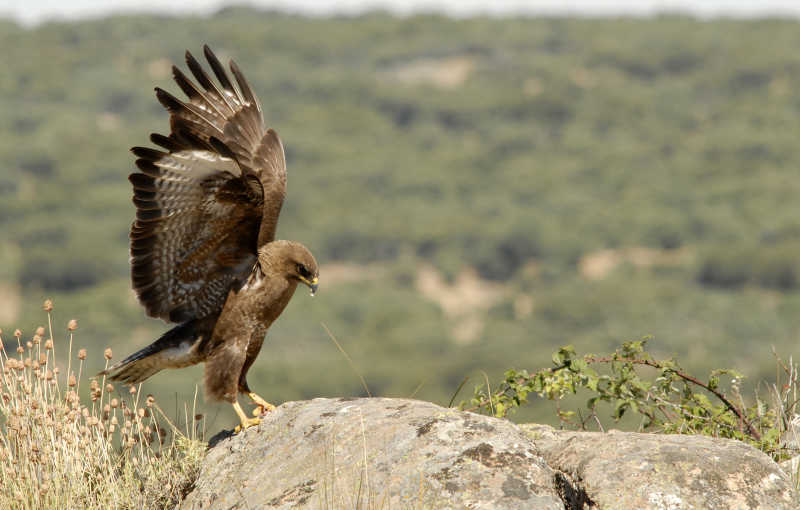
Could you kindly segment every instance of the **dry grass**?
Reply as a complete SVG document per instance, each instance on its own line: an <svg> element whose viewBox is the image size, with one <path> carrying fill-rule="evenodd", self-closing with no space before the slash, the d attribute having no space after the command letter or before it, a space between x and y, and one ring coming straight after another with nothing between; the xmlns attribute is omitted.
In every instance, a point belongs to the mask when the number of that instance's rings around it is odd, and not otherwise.
<svg viewBox="0 0 800 510"><path fill-rule="evenodd" d="M151 396L142 397L136 388L119 388L84 373L84 360L91 354L82 348L73 355L73 337L78 324L73 320L67 324L65 343L56 342L53 333L50 301L45 301L49 328L39 327L31 338L25 338L18 329L12 336L0 332L5 347L0 354L0 508L29 509L55 508L62 509L151 509L172 508L191 487L196 477L206 447L198 437L199 421L182 432L173 427ZM104 353L107 365L113 354L107 348ZM56 359L56 351L61 355L67 354L66 361Z"/></svg>
<svg viewBox="0 0 800 510"><path fill-rule="evenodd" d="M772 401L771 406L778 418L775 427L780 436L780 442L789 458L780 464L790 476L796 489L800 489L800 370L791 357L786 361L780 358L773 348L773 354L776 360L776 383L768 386L768 392ZM763 403L759 400L757 409L761 409L767 406L767 402Z"/></svg>

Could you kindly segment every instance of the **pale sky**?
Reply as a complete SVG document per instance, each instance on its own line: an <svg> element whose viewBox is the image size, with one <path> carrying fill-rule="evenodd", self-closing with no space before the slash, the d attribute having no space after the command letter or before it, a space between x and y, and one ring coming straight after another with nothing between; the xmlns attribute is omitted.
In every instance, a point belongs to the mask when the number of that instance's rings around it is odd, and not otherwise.
<svg viewBox="0 0 800 510"><path fill-rule="evenodd" d="M679 12L704 17L728 16L735 17L785 16L800 17L800 0L493 0L295 0L252 0L246 1L216 0L172 0L168 2L151 0L0 0L0 16L13 18L27 25L35 24L51 19L77 19L103 16L119 12L146 12L208 14L228 5L249 5L318 15L362 12L371 8L381 8L400 14L428 11L442 12L456 16L465 16L473 14L575 14L587 16L608 15L627 15L644 16L662 12Z"/></svg>

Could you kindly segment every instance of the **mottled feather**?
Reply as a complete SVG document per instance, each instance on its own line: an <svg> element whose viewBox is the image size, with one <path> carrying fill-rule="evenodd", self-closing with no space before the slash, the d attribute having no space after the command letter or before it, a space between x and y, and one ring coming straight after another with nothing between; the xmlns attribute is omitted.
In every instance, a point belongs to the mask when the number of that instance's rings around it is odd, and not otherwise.
<svg viewBox="0 0 800 510"><path fill-rule="evenodd" d="M172 71L175 81L189 100L184 102L163 89L156 88L156 97L170 113L171 135L152 134L150 139L166 151L137 147L132 150L138 158L136 164L140 171L131 175L137 212L130 234L133 288L149 315L174 322L181 322L220 311L231 287L246 277L255 261L258 246L273 240L286 188L286 177L283 147L275 131L265 127L260 105L239 68L231 61L231 69L239 89L235 87L213 52L206 45L203 52L219 84L215 83L189 51L185 59L196 84L175 66Z"/></svg>
<svg viewBox="0 0 800 510"><path fill-rule="evenodd" d="M245 377L261 348L267 329L286 307L300 281L315 291L318 283L318 267L309 250L297 242L274 240L276 227L286 190L285 152L276 131L265 127L259 102L237 65L230 62L233 82L217 58L206 45L204 53L216 82L190 53L186 52L186 62L194 81L177 68L173 68L174 81L187 97L185 101L162 89L156 88L157 99L170 113L170 135L152 134L150 140L161 149L133 147L138 171L128 177L133 186L136 217L130 232L133 289L149 315L180 323L150 345L101 372L112 379L135 385L164 368L176 368L206 362L205 384L208 397L232 402L244 426L251 424L236 403L238 392L248 393L260 405L267 406L252 395Z"/></svg>

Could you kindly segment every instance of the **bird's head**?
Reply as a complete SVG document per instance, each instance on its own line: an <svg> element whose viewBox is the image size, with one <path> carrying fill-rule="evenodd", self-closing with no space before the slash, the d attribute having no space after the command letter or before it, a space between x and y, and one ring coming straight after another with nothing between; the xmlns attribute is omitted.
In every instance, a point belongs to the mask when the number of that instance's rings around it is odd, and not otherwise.
<svg viewBox="0 0 800 510"><path fill-rule="evenodd" d="M306 285L310 288L312 297L316 292L318 287L319 270L316 260L307 248L298 242L290 241L274 241L263 246L259 251L259 262L263 272L272 274L277 273L292 281L297 281Z"/></svg>

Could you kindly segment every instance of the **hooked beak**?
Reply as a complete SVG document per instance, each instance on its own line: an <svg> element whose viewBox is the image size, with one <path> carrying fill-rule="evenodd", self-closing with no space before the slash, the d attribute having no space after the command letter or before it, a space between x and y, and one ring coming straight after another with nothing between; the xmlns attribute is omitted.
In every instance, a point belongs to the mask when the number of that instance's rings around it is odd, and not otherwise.
<svg viewBox="0 0 800 510"><path fill-rule="evenodd" d="M317 291L319 285L318 282L318 277L314 277L311 281L307 280L303 278L300 279L311 289L311 296L313 297Z"/></svg>

